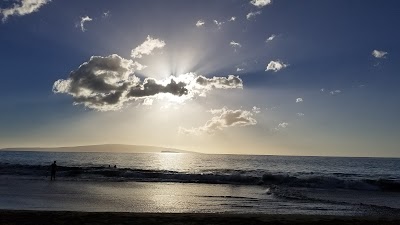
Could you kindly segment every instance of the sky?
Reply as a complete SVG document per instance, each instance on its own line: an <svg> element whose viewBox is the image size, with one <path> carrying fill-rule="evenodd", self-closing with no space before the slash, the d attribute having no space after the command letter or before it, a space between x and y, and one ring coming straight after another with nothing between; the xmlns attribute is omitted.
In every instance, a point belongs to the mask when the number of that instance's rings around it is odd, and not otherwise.
<svg viewBox="0 0 400 225"><path fill-rule="evenodd" d="M399 63L400 53L400 2L393 0L382 1L368 0L306 0L302 1L282 0L119 0L85 0L77 1L55 0L6 0L0 2L0 147L47 147L104 144L127 144L161 146L210 153L236 154L308 155L386 157L399 157L400 115Z"/></svg>

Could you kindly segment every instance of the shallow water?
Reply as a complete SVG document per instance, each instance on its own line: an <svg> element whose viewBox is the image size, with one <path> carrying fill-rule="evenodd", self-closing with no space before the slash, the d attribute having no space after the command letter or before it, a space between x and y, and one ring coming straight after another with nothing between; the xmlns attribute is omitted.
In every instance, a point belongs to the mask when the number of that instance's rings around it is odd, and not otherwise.
<svg viewBox="0 0 400 225"><path fill-rule="evenodd" d="M340 215L389 214L398 213L400 206L400 159L378 158L303 157L278 156L209 155L199 154L153 153L138 154L116 153L65 153L43 152L0 152L0 207L14 209L76 210L83 211L173 212L208 212L317 214ZM58 182L49 182L49 165L56 159L58 166ZM116 169L111 167L117 165Z"/></svg>

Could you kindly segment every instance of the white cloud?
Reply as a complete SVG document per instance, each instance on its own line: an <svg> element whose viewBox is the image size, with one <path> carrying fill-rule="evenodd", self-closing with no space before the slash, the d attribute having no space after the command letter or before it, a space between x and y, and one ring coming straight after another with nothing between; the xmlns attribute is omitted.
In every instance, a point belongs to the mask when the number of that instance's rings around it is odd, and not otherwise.
<svg viewBox="0 0 400 225"><path fill-rule="evenodd" d="M341 90L333 90L335 91L330 91L330 94L333 95L340 94L341 92Z"/></svg>
<svg viewBox="0 0 400 225"><path fill-rule="evenodd" d="M306 114L303 113L296 113L297 116L302 117Z"/></svg>
<svg viewBox="0 0 400 225"><path fill-rule="evenodd" d="M323 92L326 90L323 88L321 88L320 91Z"/></svg>
<svg viewBox="0 0 400 225"><path fill-rule="evenodd" d="M271 36L266 39L266 41L267 43L271 41L277 37L275 36L277 35L273 34Z"/></svg>
<svg viewBox="0 0 400 225"><path fill-rule="evenodd" d="M205 23L203 20L199 20L196 22L196 26L199 27L203 26Z"/></svg>
<svg viewBox="0 0 400 225"><path fill-rule="evenodd" d="M238 72L244 71L244 68L237 67L236 70Z"/></svg>
<svg viewBox="0 0 400 225"><path fill-rule="evenodd" d="M144 66L129 59L125 59L115 54L106 57L96 56L92 56L89 61L84 63L76 70L71 72L67 79L61 79L56 81L53 86L53 92L72 96L75 105L83 105L88 108L100 111L107 111L118 110L130 102L135 101L140 101L149 106L151 99L157 99L166 98L171 101L182 102L191 99L196 96L206 96L206 93L214 89L226 89L243 88L242 80L238 77L233 75L226 77L217 77L209 78L191 73L176 76L172 76L162 80L157 80L153 78L145 78L143 81L133 73Z"/></svg>
<svg viewBox="0 0 400 225"><path fill-rule="evenodd" d="M278 125L278 129L283 128L287 128L289 125L289 123L285 122L280 123Z"/></svg>
<svg viewBox="0 0 400 225"><path fill-rule="evenodd" d="M388 52L376 50L373 50L371 54L376 58L386 58L386 56L388 53Z"/></svg>
<svg viewBox="0 0 400 225"><path fill-rule="evenodd" d="M11 16L22 16L36 12L44 5L50 2L52 0L22 0L17 4L16 2L11 8L1 9L0 10L0 15L2 15L2 21L4 22Z"/></svg>
<svg viewBox="0 0 400 225"><path fill-rule="evenodd" d="M102 16L103 18L107 18L111 15L110 12L111 11L105 11L107 12L103 12Z"/></svg>
<svg viewBox="0 0 400 225"><path fill-rule="evenodd" d="M225 107L224 108L211 110L209 112L214 115L209 121L207 121L205 125L197 128L186 129L181 127L179 130L180 133L187 134L196 134L198 135L204 133L213 134L218 131L231 127L240 126L238 127L253 125L257 124L257 122L253 117L252 119L253 114L249 111L243 110L230 110Z"/></svg>
<svg viewBox="0 0 400 225"><path fill-rule="evenodd" d="M271 71L278 72L280 70L285 68L289 66L289 65L284 63L279 60L275 61L271 61L269 62L265 71Z"/></svg>
<svg viewBox="0 0 400 225"><path fill-rule="evenodd" d="M296 104L297 103L303 102L303 99L301 98L297 98L296 100Z"/></svg>
<svg viewBox="0 0 400 225"><path fill-rule="evenodd" d="M93 19L88 16L84 16L86 17L81 17L80 26L80 27L83 33L84 32L86 31L86 30L84 26L86 22L89 22L93 20Z"/></svg>
<svg viewBox="0 0 400 225"><path fill-rule="evenodd" d="M234 41L231 41L230 44L232 47L236 49L237 48L239 48L243 46L239 43Z"/></svg>
<svg viewBox="0 0 400 225"><path fill-rule="evenodd" d="M232 22L236 20L236 17L231 17L228 21Z"/></svg>
<svg viewBox="0 0 400 225"><path fill-rule="evenodd" d="M261 14L261 11L254 11L256 12L251 12L246 15L246 18L249 20L253 19L254 17Z"/></svg>
<svg viewBox="0 0 400 225"><path fill-rule="evenodd" d="M252 112L256 114L257 114L261 112L261 108L254 106L253 105Z"/></svg>
<svg viewBox="0 0 400 225"><path fill-rule="evenodd" d="M214 24L216 24L219 30L221 27L224 23L225 22L220 22L216 20L213 20Z"/></svg>
<svg viewBox="0 0 400 225"><path fill-rule="evenodd" d="M272 3L272 0L252 0L250 3L255 6L261 8Z"/></svg>
<svg viewBox="0 0 400 225"><path fill-rule="evenodd" d="M152 105L154 100L151 98L145 98L142 104L143 105L147 106L151 106Z"/></svg>
<svg viewBox="0 0 400 225"><path fill-rule="evenodd" d="M131 51L131 57L134 58L142 58L144 54L145 55L150 55L154 49L160 49L164 47L166 45L164 41L156 38L152 38L152 37L148 35L146 40L140 45Z"/></svg>

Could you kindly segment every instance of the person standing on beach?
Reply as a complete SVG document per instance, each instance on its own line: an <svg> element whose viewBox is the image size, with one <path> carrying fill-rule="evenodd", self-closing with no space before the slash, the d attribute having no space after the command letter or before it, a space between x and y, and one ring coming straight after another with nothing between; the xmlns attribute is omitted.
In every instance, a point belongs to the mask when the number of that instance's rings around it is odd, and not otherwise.
<svg viewBox="0 0 400 225"><path fill-rule="evenodd" d="M56 174L57 164L56 166L56 161L54 161L53 164L52 163L50 167L51 171L51 180L55 180Z"/></svg>

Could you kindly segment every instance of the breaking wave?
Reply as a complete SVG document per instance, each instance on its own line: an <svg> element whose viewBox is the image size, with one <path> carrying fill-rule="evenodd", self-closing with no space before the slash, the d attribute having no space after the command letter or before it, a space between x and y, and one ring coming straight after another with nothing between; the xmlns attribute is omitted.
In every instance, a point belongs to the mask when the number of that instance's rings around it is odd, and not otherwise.
<svg viewBox="0 0 400 225"><path fill-rule="evenodd" d="M246 171L219 171L200 173L188 173L164 170L149 170L129 168L113 168L97 166L89 167L58 166L57 171L57 177L66 180L114 181L133 181L156 182L171 182L194 183L223 184L262 185L272 185L288 187L305 187L310 188L333 189L369 190L380 191L387 191L400 192L400 181L393 179L349 179L340 174L332 174L328 176L316 175L311 174L299 176L295 176L286 174L276 174L266 173L260 176L252 174L246 173ZM10 164L0 164L0 175L6 176L21 176L33 178L44 178L49 175L49 167L41 165L32 165Z"/></svg>

